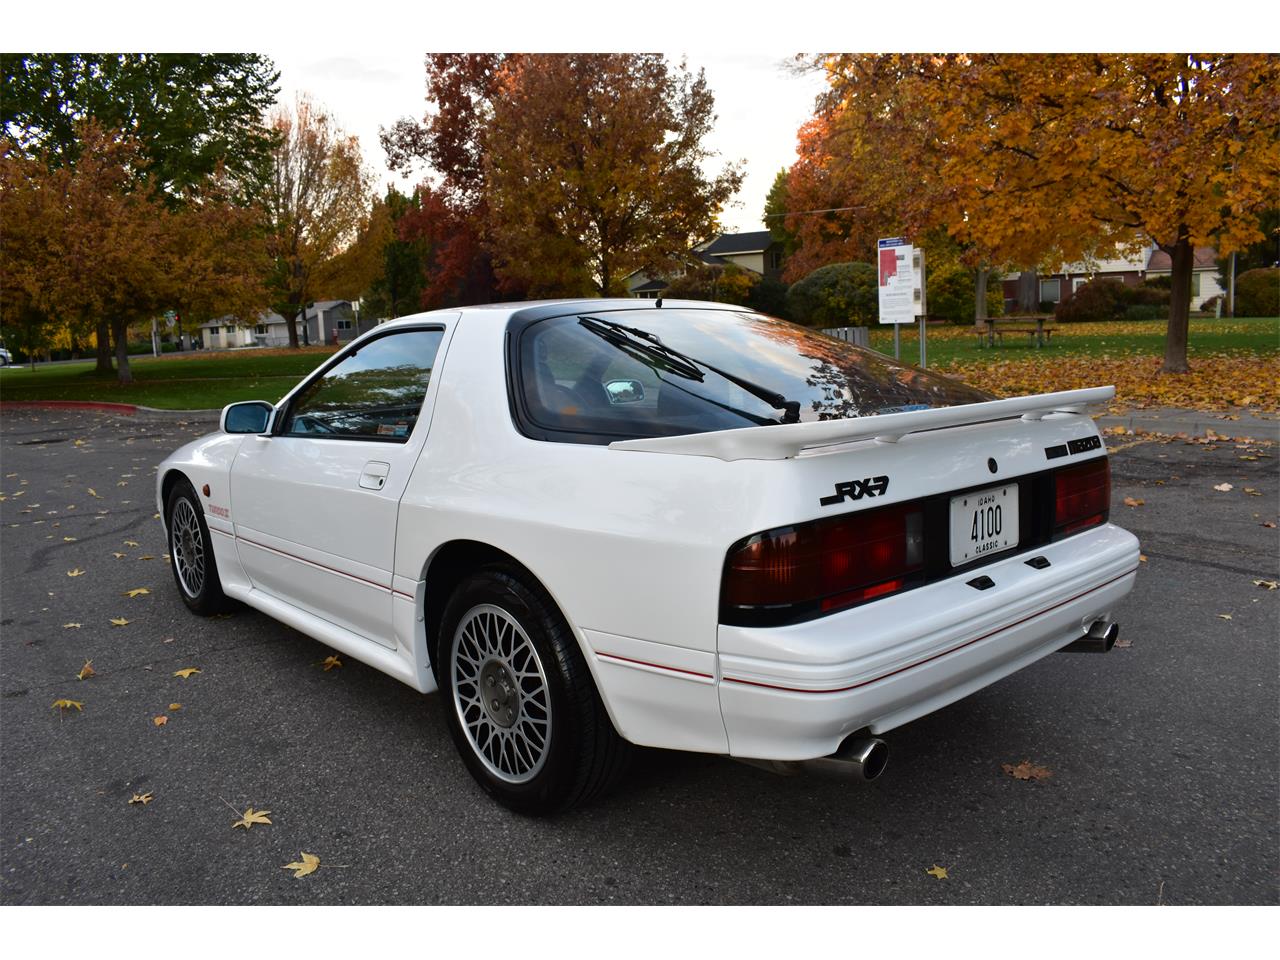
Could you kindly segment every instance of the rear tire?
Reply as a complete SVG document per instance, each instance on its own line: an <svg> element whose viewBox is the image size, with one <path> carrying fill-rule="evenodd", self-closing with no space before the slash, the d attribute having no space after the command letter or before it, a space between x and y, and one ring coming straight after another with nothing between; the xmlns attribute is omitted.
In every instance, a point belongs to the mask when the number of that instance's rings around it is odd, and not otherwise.
<svg viewBox="0 0 1280 960"><path fill-rule="evenodd" d="M605 794L623 776L630 754L630 745L616 734L573 633L544 589L514 565L496 564L478 570L456 588L442 616L436 661L448 727L465 765L479 784L499 803L522 814L541 815L560 812Z"/></svg>
<svg viewBox="0 0 1280 960"><path fill-rule="evenodd" d="M181 478L171 489L166 506L166 518L171 569L181 597L188 608L199 615L208 616L224 611L230 605L221 587L209 532L200 503L192 486L186 478Z"/></svg>

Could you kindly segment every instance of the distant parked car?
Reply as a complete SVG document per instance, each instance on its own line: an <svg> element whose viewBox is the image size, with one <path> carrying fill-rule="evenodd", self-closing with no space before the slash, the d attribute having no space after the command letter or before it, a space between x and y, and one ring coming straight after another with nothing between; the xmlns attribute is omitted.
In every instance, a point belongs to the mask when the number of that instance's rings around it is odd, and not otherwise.
<svg viewBox="0 0 1280 960"><path fill-rule="evenodd" d="M1132 587L1139 560L1137 539L1110 523L1108 457L1085 405L1113 397L1110 387L998 400L968 385L740 307L698 302L589 300L473 307L422 314L379 326L341 349L278 403L234 403L223 410L220 431L180 448L158 468L157 491L178 590L191 610L206 615L234 597L423 692L442 691L447 724L468 770L491 795L514 809L538 814L563 809L603 791L621 775L629 743L726 755L778 768L815 766L872 779L888 757L882 734L970 694L1056 650L1110 650L1118 629L1110 614Z"/></svg>
<svg viewBox="0 0 1280 960"><path fill-rule="evenodd" d="M11 352L1 344L0 346L0 366L7 365L13 362Z"/></svg>

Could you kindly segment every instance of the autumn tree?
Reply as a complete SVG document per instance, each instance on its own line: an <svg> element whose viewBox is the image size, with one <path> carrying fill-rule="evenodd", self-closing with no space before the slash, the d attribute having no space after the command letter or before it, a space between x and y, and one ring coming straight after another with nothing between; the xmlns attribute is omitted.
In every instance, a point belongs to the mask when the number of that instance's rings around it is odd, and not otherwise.
<svg viewBox="0 0 1280 960"><path fill-rule="evenodd" d="M299 97L292 112L281 108L270 119L277 136L270 179L262 199L267 220L267 251L273 262L271 282L278 310L287 320L290 347L298 347L298 325L309 302L354 285L346 269L354 262L342 255L368 227L372 198L372 174L363 163L357 138L344 133L326 111L306 97Z"/></svg>
<svg viewBox="0 0 1280 960"><path fill-rule="evenodd" d="M715 119L713 97L702 73L691 75L682 65L672 69L661 55L621 54L538 55L522 55L499 70L499 91L482 142L489 209L489 239L499 276L527 284L534 295L617 294L625 277L637 268L660 274L684 258L693 243L713 232L720 209L742 182L739 167L730 165L709 179L701 167L714 156L703 143Z"/></svg>
<svg viewBox="0 0 1280 960"><path fill-rule="evenodd" d="M401 228L405 218L421 209L418 190L409 195L402 194L392 184L380 202L388 220L380 252L380 267L361 295L363 311L374 317L393 318L420 310L425 279L423 268L430 255L429 243L422 238L403 239Z"/></svg>

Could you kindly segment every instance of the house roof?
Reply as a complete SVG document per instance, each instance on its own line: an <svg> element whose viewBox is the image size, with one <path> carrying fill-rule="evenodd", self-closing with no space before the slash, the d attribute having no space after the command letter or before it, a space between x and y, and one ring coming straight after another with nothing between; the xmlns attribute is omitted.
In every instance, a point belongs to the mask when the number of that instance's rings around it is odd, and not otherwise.
<svg viewBox="0 0 1280 960"><path fill-rule="evenodd" d="M1193 270L1216 269L1216 261L1217 253L1215 248L1207 246L1197 246L1194 251ZM1159 249L1154 249L1146 266L1147 271L1171 272L1171 258L1169 254Z"/></svg>
<svg viewBox="0 0 1280 960"><path fill-rule="evenodd" d="M658 278L649 280L643 284L630 289L630 293L649 292L660 292L669 285L669 281Z"/></svg>
<svg viewBox="0 0 1280 960"><path fill-rule="evenodd" d="M764 251L774 242L770 230L731 234L720 234L699 252L715 256L722 256L730 254L755 253Z"/></svg>

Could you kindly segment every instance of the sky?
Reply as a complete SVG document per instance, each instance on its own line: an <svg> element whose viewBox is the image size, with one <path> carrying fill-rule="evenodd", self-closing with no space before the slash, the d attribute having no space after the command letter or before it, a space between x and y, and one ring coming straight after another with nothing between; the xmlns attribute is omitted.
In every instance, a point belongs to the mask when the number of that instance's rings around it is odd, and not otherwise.
<svg viewBox="0 0 1280 960"><path fill-rule="evenodd" d="M705 143L719 154L707 174L714 175L729 161L743 161L746 175L739 193L721 215L722 230L734 232L764 229L762 215L765 198L778 170L794 162L797 129L811 116L814 99L823 86L820 75L796 76L783 68L793 52L781 50L776 53L708 54L667 53L668 60L675 63L683 56L692 72L703 68L716 102L717 120ZM275 52L268 46L261 51L272 58L280 72L280 101L290 105L301 91L327 107L344 130L358 137L365 157L381 183L394 182L403 189L414 183L390 173L378 137L379 129L406 115L421 120L425 105L423 54L409 51L357 53L346 49L339 55Z"/></svg>

